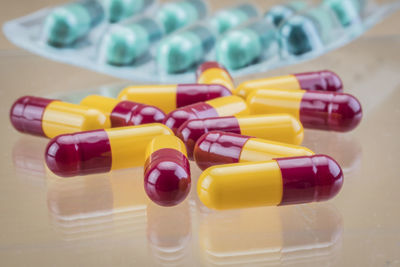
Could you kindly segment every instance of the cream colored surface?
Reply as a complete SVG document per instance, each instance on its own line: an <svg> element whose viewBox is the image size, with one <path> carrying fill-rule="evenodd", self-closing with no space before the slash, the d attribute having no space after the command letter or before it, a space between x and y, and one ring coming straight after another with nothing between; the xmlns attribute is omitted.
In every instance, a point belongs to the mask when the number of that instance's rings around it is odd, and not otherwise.
<svg viewBox="0 0 400 267"><path fill-rule="evenodd" d="M0 36L0 115L2 128L0 174L0 266L157 266L171 264L181 266L245 265L336 266L400 266L400 185L399 172L400 144L399 140L400 124L400 53L399 12L372 29L367 35L347 46L306 63L247 77L252 79L320 69L330 69L338 73L344 81L345 91L356 95L364 107L364 118L358 128L351 132L342 134L306 130L303 144L317 153L325 153L335 158L343 166L345 178L343 189L336 198L329 202L305 205L212 212L199 203L194 190L200 171L192 164L192 190L187 200L177 207L165 209L152 204L143 193L142 168L115 171L104 175L95 175L73 179L61 179L45 172L43 153L48 139L23 135L15 131L9 122L8 113L13 101L22 95L31 94L41 96L64 93L74 94L86 89L121 81L110 77L44 59L16 48ZM35 1L9 1L1 0L0 21L4 21L62 1L39 0ZM124 201L130 205L122 210L114 208L112 195L120 195L119 191L132 199ZM212 6L220 7L240 1L212 1ZM218 231L212 229L216 223L226 226ZM258 1L267 5L277 1ZM113 186L118 179L122 186ZM124 179L136 179L131 184Z"/></svg>

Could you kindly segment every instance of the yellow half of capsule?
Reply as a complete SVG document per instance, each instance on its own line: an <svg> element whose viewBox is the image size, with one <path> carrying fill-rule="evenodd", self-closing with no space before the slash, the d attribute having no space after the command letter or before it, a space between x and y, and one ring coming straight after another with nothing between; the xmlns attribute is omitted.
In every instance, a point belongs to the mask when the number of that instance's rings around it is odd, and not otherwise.
<svg viewBox="0 0 400 267"><path fill-rule="evenodd" d="M171 135L159 135L161 136L156 136L149 144L147 147L145 155L146 160L150 157L152 153L156 152L158 150L167 148L172 149L179 151L185 155L186 156L187 156L186 147L184 143L178 137Z"/></svg>
<svg viewBox="0 0 400 267"><path fill-rule="evenodd" d="M298 145L302 143L304 136L304 130L302 125L299 120L291 115L287 114L270 114L266 115L262 114L261 115L239 116L234 116L236 117L240 127L241 134L269 140Z"/></svg>
<svg viewBox="0 0 400 267"><path fill-rule="evenodd" d="M281 202L283 191L282 175L278 163L274 160L263 162L240 163L215 166L208 168L200 175L197 186L197 190L199 198L204 205L210 208L220 210L252 207L261 206L273 206L277 205Z"/></svg>
<svg viewBox="0 0 400 267"><path fill-rule="evenodd" d="M293 116L297 119L299 119L300 106L302 98L306 90L290 90L272 89L270 90L257 90L251 93L247 98L247 103L249 107L252 114L268 114L285 113L289 114Z"/></svg>
<svg viewBox="0 0 400 267"><path fill-rule="evenodd" d="M177 85L142 85L138 86L130 86L122 90L117 98L121 100L126 100L155 106L159 108L166 113L169 113L177 108L176 103Z"/></svg>
<svg viewBox="0 0 400 267"><path fill-rule="evenodd" d="M283 76L259 79L246 81L242 83L235 89L234 94L245 98L251 93L256 90L261 89L273 89L296 90L300 90L302 89L297 79L294 75L287 75Z"/></svg>
<svg viewBox="0 0 400 267"><path fill-rule="evenodd" d="M81 100L80 105L81 105L97 109L108 115L112 112L115 107L119 102L118 100L113 98L97 95L90 95Z"/></svg>
<svg viewBox="0 0 400 267"><path fill-rule="evenodd" d="M249 115L250 113L249 109L245 101L241 98L237 96L226 96L224 97L216 98L205 102L210 105L215 109L218 114L218 116L222 116L243 115Z"/></svg>
<svg viewBox="0 0 400 267"><path fill-rule="evenodd" d="M145 159L145 153L147 146L154 137L161 135L174 135L172 131L165 125L157 123L149 124L135 126L131 126L108 129L106 131L107 135L108 135L111 148L112 158L112 170L133 167L143 166Z"/></svg>
<svg viewBox="0 0 400 267"><path fill-rule="evenodd" d="M239 162L244 162L267 161L276 158L314 155L314 153L309 149L305 147L283 143L276 142L257 138L251 138L246 141L243 147L239 158Z"/></svg>
<svg viewBox="0 0 400 267"><path fill-rule="evenodd" d="M232 91L234 90L234 85L230 76L225 70L218 68L210 68L206 70L198 77L197 83L202 84L220 84Z"/></svg>
<svg viewBox="0 0 400 267"><path fill-rule="evenodd" d="M42 128L44 133L47 137L52 138L61 134L100 129L110 128L111 124L109 118L99 110L79 105L58 101L52 101L46 108L43 114L42 121Z"/></svg>

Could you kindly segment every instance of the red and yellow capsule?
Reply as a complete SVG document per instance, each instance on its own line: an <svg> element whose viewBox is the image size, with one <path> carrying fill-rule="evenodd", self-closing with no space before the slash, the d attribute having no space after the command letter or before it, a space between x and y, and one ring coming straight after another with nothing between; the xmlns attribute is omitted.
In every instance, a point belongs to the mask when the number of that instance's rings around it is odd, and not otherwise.
<svg viewBox="0 0 400 267"><path fill-rule="evenodd" d="M220 84L232 91L235 89L233 80L227 69L224 66L217 62L213 61L209 61L202 64L197 68L196 75L196 79L197 83L202 84Z"/></svg>
<svg viewBox="0 0 400 267"><path fill-rule="evenodd" d="M321 71L311 72L299 73L267 78L246 81L242 83L238 86L234 92L235 94L245 98L252 92L259 89L276 89L299 90L324 91L341 92L343 88L342 82L340 78L336 73L326 70Z"/></svg>
<svg viewBox="0 0 400 267"><path fill-rule="evenodd" d="M327 200L335 196L341 189L343 182L343 174L341 169L337 162L328 156L322 155L314 155L312 156L307 156L283 158L260 162L254 162L231 164L211 167L204 171L199 178L197 186L197 190L199 198L204 205L210 208L219 210L266 206L283 205L304 203Z"/></svg>
<svg viewBox="0 0 400 267"><path fill-rule="evenodd" d="M184 122L175 134L186 144L189 158L192 159L194 146L196 142L202 135L211 131L221 131L245 135L264 139L297 145L301 145L304 135L303 127L300 122L292 116L288 114L269 114L265 115L230 116L191 120Z"/></svg>
<svg viewBox="0 0 400 267"><path fill-rule="evenodd" d="M20 132L52 138L61 134L99 129L110 128L111 124L109 118L104 114L96 109L74 104L62 102L57 100L31 96L25 96L18 99L11 108L10 113L10 120L16 130L20 131Z"/></svg>
<svg viewBox="0 0 400 267"><path fill-rule="evenodd" d="M48 167L51 171L60 176L66 177L106 172L113 170L134 167L143 166L145 159L144 155L147 146L153 138L159 135L173 135L173 132L163 124L155 123L136 126L129 126L100 130L61 135L54 138L50 141L46 149L45 158Z"/></svg>
<svg viewBox="0 0 400 267"><path fill-rule="evenodd" d="M109 117L111 122L111 127L116 127L137 125L149 123L161 123L165 117L165 113L157 107L153 106L130 101L120 101L113 98L96 95L89 95L83 99L80 103L81 105L86 106L97 109L101 111Z"/></svg>
<svg viewBox="0 0 400 267"><path fill-rule="evenodd" d="M362 117L362 110L360 102L353 96L349 94L342 93L299 90L294 91L288 90L280 90L257 90L248 96L247 101L252 114L288 113L298 118L305 128L317 129L344 132L354 129L359 123Z"/></svg>
<svg viewBox="0 0 400 267"><path fill-rule="evenodd" d="M211 166L224 164L235 163L259 161L266 161L275 158L298 156L307 156L315 154L312 151L305 147L271 141L233 133L229 133L218 131L214 131L205 134L198 139L194 149L194 158L199 168L204 170Z"/></svg>
<svg viewBox="0 0 400 267"><path fill-rule="evenodd" d="M156 106L166 113L168 113L178 108L192 104L220 97L232 95L231 91L222 85L216 84L177 84L173 85L146 85L130 86L122 90L117 99L123 100L127 100Z"/></svg>
<svg viewBox="0 0 400 267"><path fill-rule="evenodd" d="M204 102L197 103L177 109L168 114L164 120L164 124L171 128L175 133L181 125L188 120L209 118L214 117L219 117L237 115L249 115L250 112L245 101L241 98L237 96L228 96L214 99Z"/></svg>
<svg viewBox="0 0 400 267"><path fill-rule="evenodd" d="M173 206L178 204L184 200L189 193L191 184L190 167L186 152L185 144L177 137L170 135L161 135L154 138L148 145L146 151L144 170L144 187L149 198L159 205L164 206Z"/></svg>

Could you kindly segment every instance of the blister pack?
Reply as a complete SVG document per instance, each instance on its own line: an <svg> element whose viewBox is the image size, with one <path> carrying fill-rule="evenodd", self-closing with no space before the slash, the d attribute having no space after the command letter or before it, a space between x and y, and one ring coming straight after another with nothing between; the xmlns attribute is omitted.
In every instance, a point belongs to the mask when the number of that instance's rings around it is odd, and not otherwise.
<svg viewBox="0 0 400 267"><path fill-rule="evenodd" d="M45 9L8 22L2 27L8 39L18 46L53 60L78 66L128 80L169 83L194 81L196 66L205 61L216 60L223 64L234 77L265 71L309 60L349 43L400 7L399 1L377 5L373 0L348 0L296 1L286 2L269 8L263 13L259 7L246 3L220 10L210 15L208 4L202 0L183 0L159 5L156 0L83 0L58 7Z"/></svg>

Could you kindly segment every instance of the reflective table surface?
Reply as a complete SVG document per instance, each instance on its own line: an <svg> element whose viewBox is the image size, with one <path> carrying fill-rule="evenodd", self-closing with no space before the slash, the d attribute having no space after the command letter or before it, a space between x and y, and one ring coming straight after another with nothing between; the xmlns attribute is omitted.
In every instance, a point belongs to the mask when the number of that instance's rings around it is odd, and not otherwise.
<svg viewBox="0 0 400 267"><path fill-rule="evenodd" d="M358 128L348 134L306 130L304 144L316 152L330 155L340 163L344 170L345 180L343 188L337 197L328 202L279 207L270 207L225 211L211 211L200 203L195 193L195 185L201 171L192 163L192 190L186 201L174 208L163 208L151 203L143 191L143 168L122 170L100 175L62 179L50 173L44 165L43 152L48 140L21 134L15 131L9 122L8 113L11 105L16 98L23 95L77 95L88 90L102 86L106 90L121 82L111 77L49 61L16 48L3 39L0 40L0 102L2 131L1 135L0 196L0 266L231 266L267 266L274 265L297 266L400 266L400 144L399 140L400 122L400 33L397 26L400 21L396 14L350 45L306 63L251 76L245 79L331 68L343 78L345 92L356 94L363 106L364 117ZM22 0L8 5L9 13L2 10L2 21L48 5L51 1L38 1L22 6Z"/></svg>

